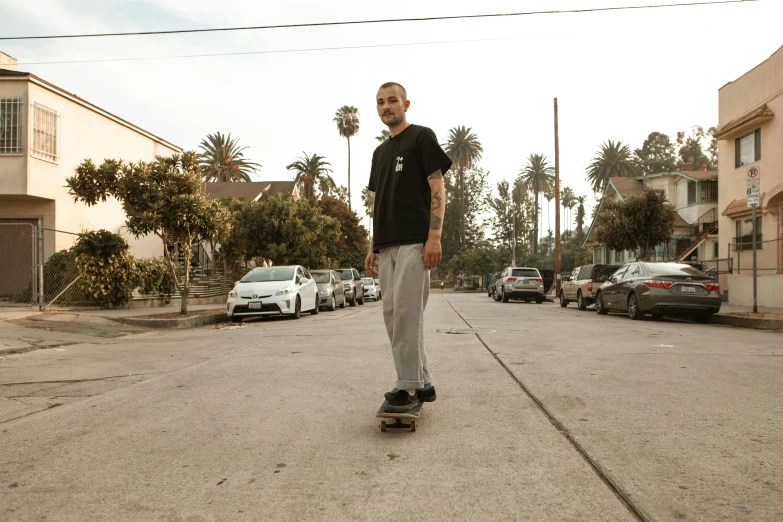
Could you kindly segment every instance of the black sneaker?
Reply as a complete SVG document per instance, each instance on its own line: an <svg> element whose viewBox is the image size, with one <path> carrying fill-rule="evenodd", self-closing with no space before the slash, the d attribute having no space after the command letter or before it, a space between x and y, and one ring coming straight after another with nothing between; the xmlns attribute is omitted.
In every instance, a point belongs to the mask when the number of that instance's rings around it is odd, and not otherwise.
<svg viewBox="0 0 783 522"><path fill-rule="evenodd" d="M392 413L404 413L416 407L419 403L418 397L414 394L412 397L406 390L398 390L398 391L391 400L387 400L385 411Z"/></svg>
<svg viewBox="0 0 783 522"><path fill-rule="evenodd" d="M425 389L418 389L416 393L419 401L424 402L434 402L436 399L436 394L434 386L429 387L431 388ZM398 391L396 387L392 391L384 393L386 400L392 400L395 396Z"/></svg>

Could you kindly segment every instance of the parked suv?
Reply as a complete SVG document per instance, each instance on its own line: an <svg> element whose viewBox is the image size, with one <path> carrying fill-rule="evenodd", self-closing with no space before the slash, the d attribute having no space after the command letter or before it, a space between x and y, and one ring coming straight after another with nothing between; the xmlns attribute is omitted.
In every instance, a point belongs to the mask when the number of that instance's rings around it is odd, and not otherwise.
<svg viewBox="0 0 783 522"><path fill-rule="evenodd" d="M344 284L346 301L347 300L351 306L356 306L357 303L363 306L364 302L364 297L363 284L359 272L354 268L345 268L341 269L336 269L336 271L340 276Z"/></svg>
<svg viewBox="0 0 783 522"><path fill-rule="evenodd" d="M565 307L571 302L576 302L579 310L584 310L589 306L594 304L596 294L600 286L609 279L618 267L614 265L595 264L581 266L574 269L570 276L570 280L562 282L559 298L561 307Z"/></svg>
<svg viewBox="0 0 783 522"><path fill-rule="evenodd" d="M511 299L522 299L527 302L534 300L540 305L544 300L544 288L543 279L538 269L534 268L520 267L510 267L505 269L495 283L494 292L494 296L495 300L502 300L505 304Z"/></svg>

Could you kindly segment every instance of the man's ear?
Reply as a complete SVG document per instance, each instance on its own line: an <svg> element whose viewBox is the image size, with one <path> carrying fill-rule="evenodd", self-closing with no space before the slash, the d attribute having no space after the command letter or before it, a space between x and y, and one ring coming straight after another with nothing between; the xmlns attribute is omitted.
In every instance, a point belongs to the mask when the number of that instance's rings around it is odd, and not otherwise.
<svg viewBox="0 0 783 522"><path fill-rule="evenodd" d="M405 100L404 105L404 109L407 113L407 111L410 106L410 102L409 100Z"/></svg>

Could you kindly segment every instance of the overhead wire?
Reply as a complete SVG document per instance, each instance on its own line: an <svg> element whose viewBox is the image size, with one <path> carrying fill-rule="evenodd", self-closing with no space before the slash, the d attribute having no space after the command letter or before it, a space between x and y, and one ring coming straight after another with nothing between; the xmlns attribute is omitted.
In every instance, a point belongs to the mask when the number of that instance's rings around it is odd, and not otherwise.
<svg viewBox="0 0 783 522"><path fill-rule="evenodd" d="M712 0L703 2L686 2L663 4L653 4L634 6L601 7L577 9L543 10L539 11L441 16L398 18L366 20L342 21L253 26L172 30L103 33L58 35L6 36L0 37L0 41L63 39L110 37L163 35L215 32L246 31L297 28L322 27L391 23L458 20L546 15L589 13L664 8L688 7L758 2L762 0Z"/></svg>

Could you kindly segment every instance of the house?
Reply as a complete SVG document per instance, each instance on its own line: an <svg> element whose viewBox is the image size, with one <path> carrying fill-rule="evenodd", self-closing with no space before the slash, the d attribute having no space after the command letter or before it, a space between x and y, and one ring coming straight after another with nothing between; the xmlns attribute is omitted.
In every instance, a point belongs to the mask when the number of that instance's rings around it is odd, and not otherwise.
<svg viewBox="0 0 783 522"><path fill-rule="evenodd" d="M676 261L697 259L701 263L714 266L719 258L718 214L718 171L708 171L706 165L702 165L699 170L693 170L693 164L685 163L678 172L665 172L639 177L611 177L605 188L597 211L583 243L585 247L592 248L594 263L621 265L636 259L636 252L615 252L597 241L594 236L594 230L597 217L600 213L603 202L615 199L623 200L632 195L641 195L646 188L663 190L668 200L676 208L675 227L670 240L664 244L656 246L654 253L650 257L650 261Z"/></svg>
<svg viewBox="0 0 783 522"><path fill-rule="evenodd" d="M65 181L84 160L90 158L97 164L110 157L130 161L153 161L157 155L168 156L182 151L179 147L33 74L16 70L16 60L0 52L0 224L29 223L35 225L41 220L44 230L44 259L55 252L72 246L78 233L84 230L107 229L126 238L135 257L163 256L163 246L159 238L152 236L136 239L124 227L126 216L119 202L113 199L91 207L78 203L68 193Z"/></svg>
<svg viewBox="0 0 783 522"><path fill-rule="evenodd" d="M753 167L759 172L760 196L756 220L756 237L758 276L758 306L783 307L783 168L783 52L782 47L768 59L736 80L719 88L719 124L714 136L719 141L719 162L720 184L719 194L721 251L731 260L731 274L727 276L729 303L747 306L752 306L752 261L753 235L752 210L748 205L748 171Z"/></svg>
<svg viewBox="0 0 783 522"><path fill-rule="evenodd" d="M217 182L203 183L204 191L209 196L214 199L222 199L228 197L236 199L247 199L251 201L257 201L263 194L276 194L281 193L293 196L295 200L300 200L300 194L297 186L294 181L268 181L266 182Z"/></svg>

